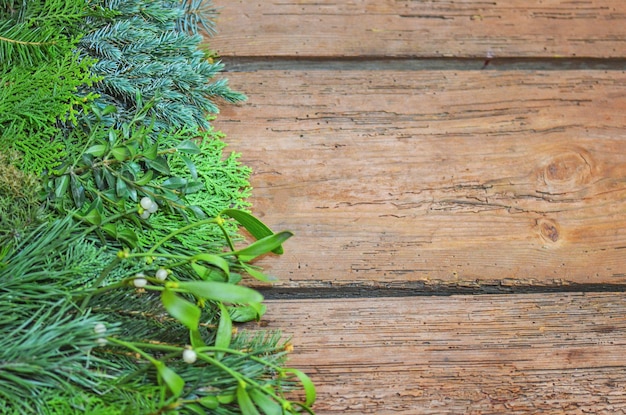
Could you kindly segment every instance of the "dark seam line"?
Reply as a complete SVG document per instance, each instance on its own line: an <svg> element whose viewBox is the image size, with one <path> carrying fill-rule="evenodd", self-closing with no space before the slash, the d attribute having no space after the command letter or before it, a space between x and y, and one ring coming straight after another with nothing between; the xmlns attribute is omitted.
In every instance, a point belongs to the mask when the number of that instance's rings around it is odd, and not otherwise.
<svg viewBox="0 0 626 415"><path fill-rule="evenodd" d="M414 284L414 286L405 288L355 287L308 288L255 287L267 299L278 299L282 300L297 299L373 298L390 297L458 296L463 295L519 295L528 294L607 293L626 293L626 285L620 284L569 284L565 286L518 286L512 287L495 284L469 288L454 286L424 286L420 287Z"/></svg>
<svg viewBox="0 0 626 415"><path fill-rule="evenodd" d="M223 57L222 61L225 65L225 72L243 72L263 70L367 70L371 71L384 70L410 71L421 70L495 70L499 71L518 70L551 70L555 71L574 70L593 70L622 71L626 70L626 58L512 58L433 58L389 57L305 57L254 57L238 56L236 57Z"/></svg>

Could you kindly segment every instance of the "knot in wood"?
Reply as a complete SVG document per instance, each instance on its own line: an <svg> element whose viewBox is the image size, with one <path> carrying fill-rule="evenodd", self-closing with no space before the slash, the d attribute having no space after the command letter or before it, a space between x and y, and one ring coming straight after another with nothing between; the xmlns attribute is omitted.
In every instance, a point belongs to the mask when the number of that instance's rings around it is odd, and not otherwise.
<svg viewBox="0 0 626 415"><path fill-rule="evenodd" d="M537 226L539 234L541 238L544 242L553 243L557 243L561 237L560 232L558 224L555 221L548 219L543 218L537 221Z"/></svg>
<svg viewBox="0 0 626 415"><path fill-rule="evenodd" d="M591 156L585 149L577 148L557 149L558 153L549 154L538 167L535 174L536 179L535 190L544 200L557 201L572 201L584 197L588 190L588 186L593 180L593 175L598 173Z"/></svg>
<svg viewBox="0 0 626 415"><path fill-rule="evenodd" d="M555 156L549 160L543 170L543 178L545 183L550 187L561 188L556 190L560 193L575 190L577 187L588 183L591 173L590 157L582 152L568 151Z"/></svg>

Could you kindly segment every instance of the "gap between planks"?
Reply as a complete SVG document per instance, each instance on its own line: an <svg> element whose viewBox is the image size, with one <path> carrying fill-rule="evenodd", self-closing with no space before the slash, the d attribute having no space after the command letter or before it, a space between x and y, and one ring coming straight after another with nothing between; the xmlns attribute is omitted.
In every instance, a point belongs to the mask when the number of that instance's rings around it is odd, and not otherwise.
<svg viewBox="0 0 626 415"><path fill-rule="evenodd" d="M511 70L544 71L604 70L609 71L623 71L626 67L626 58L613 58L609 59L591 58L566 58L556 59L534 58L496 58L492 59L458 58L403 58L374 56L370 57L311 57L307 58L272 56L252 57L238 56L220 58L225 65L224 72L248 72L274 70L305 71L309 70L350 71L364 70L373 71L398 71L453 70L459 71L490 70L507 71Z"/></svg>
<svg viewBox="0 0 626 415"><path fill-rule="evenodd" d="M617 414L626 412L626 362L624 358L626 343L626 299L622 293L557 293L551 294L398 298L324 300L268 301L268 312L260 323L245 324L246 329L282 330L286 337L291 337L295 349L288 364L303 370L311 376L318 389L318 403L314 409L318 415L345 414L484 414L549 414L572 413Z"/></svg>

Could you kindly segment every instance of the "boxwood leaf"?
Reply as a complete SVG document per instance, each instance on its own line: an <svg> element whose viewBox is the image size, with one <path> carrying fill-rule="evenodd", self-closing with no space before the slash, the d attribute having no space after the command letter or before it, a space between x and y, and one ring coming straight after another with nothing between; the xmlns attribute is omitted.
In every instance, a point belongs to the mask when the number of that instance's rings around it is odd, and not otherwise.
<svg viewBox="0 0 626 415"><path fill-rule="evenodd" d="M85 190L81 182L77 179L75 175L72 174L70 177L70 186L72 197L77 208L81 208L85 200Z"/></svg>
<svg viewBox="0 0 626 415"><path fill-rule="evenodd" d="M151 159L146 160L146 164L151 168L163 174L168 175L170 174L170 169L167 160L162 156Z"/></svg>
<svg viewBox="0 0 626 415"><path fill-rule="evenodd" d="M62 198L66 193L69 187L70 179L69 175L62 175L55 180L55 197L58 198Z"/></svg>
<svg viewBox="0 0 626 415"><path fill-rule="evenodd" d="M193 180L197 180L198 178L197 169L195 165L192 160L187 157L181 154L181 158L185 163L190 172L190 174Z"/></svg>
<svg viewBox="0 0 626 415"><path fill-rule="evenodd" d="M191 154L198 154L202 151L200 149L193 141L189 140L187 140L180 142L176 147L176 148L179 152Z"/></svg>
<svg viewBox="0 0 626 415"><path fill-rule="evenodd" d="M121 162L129 158L130 154L129 149L124 146L120 146L112 148L111 153L112 155L116 160Z"/></svg>
<svg viewBox="0 0 626 415"><path fill-rule="evenodd" d="M107 149L107 145L105 144L95 144L97 145L93 145L86 150L85 153L90 154L96 157L101 157L105 154Z"/></svg>

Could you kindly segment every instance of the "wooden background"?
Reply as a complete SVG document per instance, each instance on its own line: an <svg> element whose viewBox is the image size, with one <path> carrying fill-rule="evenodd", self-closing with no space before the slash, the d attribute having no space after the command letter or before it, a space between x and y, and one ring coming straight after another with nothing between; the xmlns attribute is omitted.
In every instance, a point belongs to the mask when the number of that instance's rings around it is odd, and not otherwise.
<svg viewBox="0 0 626 415"><path fill-rule="evenodd" d="M310 373L319 389L318 414L445 414L626 413L626 298L623 293L626 282L626 4L623 0L393 1L389 0L333 1L220 1L217 36L208 42L226 62L230 86L247 94L250 100L238 106L225 106L214 125L226 134L230 150L242 153L242 161L253 168L254 212L276 230L289 229L296 233L282 257L265 257L260 264L280 280L271 288L263 288L270 309L264 323L292 335L295 349L290 363Z"/></svg>

